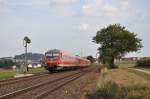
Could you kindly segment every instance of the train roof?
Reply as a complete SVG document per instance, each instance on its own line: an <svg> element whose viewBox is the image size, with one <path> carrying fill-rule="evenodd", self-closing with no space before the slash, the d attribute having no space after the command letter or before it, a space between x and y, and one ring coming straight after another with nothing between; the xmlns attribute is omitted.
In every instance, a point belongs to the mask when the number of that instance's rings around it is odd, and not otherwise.
<svg viewBox="0 0 150 99"><path fill-rule="evenodd" d="M53 51L54 52L58 52L62 50L56 49L50 49L52 50L48 50L46 53Z"/></svg>
<svg viewBox="0 0 150 99"><path fill-rule="evenodd" d="M58 49L51 49L49 50L45 53L52 52L50 51L55 52L61 52L65 55L73 56L77 58L87 60L86 58L80 56L74 55L74 54L67 51L63 51Z"/></svg>

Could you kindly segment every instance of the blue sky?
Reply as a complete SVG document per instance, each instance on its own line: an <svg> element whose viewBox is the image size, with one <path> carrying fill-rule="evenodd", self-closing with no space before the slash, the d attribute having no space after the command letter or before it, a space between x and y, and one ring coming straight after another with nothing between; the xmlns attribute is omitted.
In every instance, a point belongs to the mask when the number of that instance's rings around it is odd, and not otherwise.
<svg viewBox="0 0 150 99"><path fill-rule="evenodd" d="M1 47L0 48L0 57L9 56L13 56L24 52L22 41L25 35L31 38L32 42L29 46L29 52L36 52L43 53L50 49L56 48L72 52L76 54L83 55L92 55L94 56L97 51L99 45L92 43L92 37L96 35L96 31L97 31L106 26L110 24L120 23L121 25L125 26L132 32L137 33L139 38L143 39L142 43L144 47L137 53L131 53L126 56L150 56L150 45L149 47L150 38L149 40L150 35L149 30L150 32L150 11L149 13L150 5L149 7L150 1L148 0L0 0L0 37L1 35L0 43Z"/></svg>

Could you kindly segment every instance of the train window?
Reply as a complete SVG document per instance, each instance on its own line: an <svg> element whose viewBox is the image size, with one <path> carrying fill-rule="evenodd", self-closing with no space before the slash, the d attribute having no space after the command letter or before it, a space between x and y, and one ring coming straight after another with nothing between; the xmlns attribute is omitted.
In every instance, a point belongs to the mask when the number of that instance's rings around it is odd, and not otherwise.
<svg viewBox="0 0 150 99"><path fill-rule="evenodd" d="M46 56L52 56L52 53L47 53Z"/></svg>
<svg viewBox="0 0 150 99"><path fill-rule="evenodd" d="M46 53L46 55L45 55L48 60L57 60L59 56L59 53Z"/></svg>
<svg viewBox="0 0 150 99"><path fill-rule="evenodd" d="M59 54L57 53L53 53L53 56L59 56Z"/></svg>
<svg viewBox="0 0 150 99"><path fill-rule="evenodd" d="M54 57L51 59L56 60L58 59L58 56L52 56Z"/></svg>

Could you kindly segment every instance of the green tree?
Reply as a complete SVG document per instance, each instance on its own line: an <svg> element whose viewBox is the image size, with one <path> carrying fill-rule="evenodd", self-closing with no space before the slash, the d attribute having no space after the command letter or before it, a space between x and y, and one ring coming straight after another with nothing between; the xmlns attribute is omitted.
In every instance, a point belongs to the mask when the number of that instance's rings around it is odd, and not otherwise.
<svg viewBox="0 0 150 99"><path fill-rule="evenodd" d="M95 59L91 56L87 56L87 59L92 63L96 62L95 61Z"/></svg>
<svg viewBox="0 0 150 99"><path fill-rule="evenodd" d="M109 27L103 28L97 32L96 36L93 37L93 42L98 43L96 44L100 44L100 47L98 48L100 55L100 59L101 59L103 63L108 63L111 68L115 67L114 60L117 58L119 58L130 52L138 51L142 47L141 40L142 39L137 38L137 35L135 33L128 31L125 27L120 25L121 24L115 24L111 25L107 26Z"/></svg>

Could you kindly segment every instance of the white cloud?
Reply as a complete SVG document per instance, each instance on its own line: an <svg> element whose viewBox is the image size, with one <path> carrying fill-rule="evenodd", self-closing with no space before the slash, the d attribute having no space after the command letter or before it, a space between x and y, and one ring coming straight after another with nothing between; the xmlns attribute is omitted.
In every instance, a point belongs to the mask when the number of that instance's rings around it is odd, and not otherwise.
<svg viewBox="0 0 150 99"><path fill-rule="evenodd" d="M87 3L82 6L82 11L85 15L92 16L93 16L94 13L95 15L98 10L100 5L101 7L102 2L101 1L103 0L98 0L94 2L89 2ZM98 2L99 1L101 2Z"/></svg>
<svg viewBox="0 0 150 99"><path fill-rule="evenodd" d="M123 8L125 8L129 5L129 1L127 0L121 0L121 4Z"/></svg>
<svg viewBox="0 0 150 99"><path fill-rule="evenodd" d="M102 9L107 13L105 14L112 17L116 17L118 15L118 11L117 8L116 8L113 6L109 4L105 4L107 5L104 5Z"/></svg>
<svg viewBox="0 0 150 99"><path fill-rule="evenodd" d="M51 3L56 4L62 4L66 5L74 3L78 1L79 0L50 0Z"/></svg>
<svg viewBox="0 0 150 99"><path fill-rule="evenodd" d="M8 0L0 0L0 5L2 5L2 4L6 6L67 6L75 3L80 0L18 0L14 1Z"/></svg>
<svg viewBox="0 0 150 99"><path fill-rule="evenodd" d="M71 8L72 5L78 1L80 0L50 0L49 7L50 5L50 9L52 13L52 14L58 16L56 15L61 16L73 16L75 13Z"/></svg>
<svg viewBox="0 0 150 99"><path fill-rule="evenodd" d="M113 4L113 3L108 2L105 0L95 0L97 1L86 2L82 7L82 11L84 15L89 16L99 16L108 17L119 20L120 19L126 19L130 17L128 16L132 17L135 17L137 13L135 10L135 9L132 8L132 6L129 6L129 0L119 0L118 3Z"/></svg>
<svg viewBox="0 0 150 99"><path fill-rule="evenodd" d="M0 12L7 12L11 13L9 12L15 10L11 8L14 7L16 7L21 8L19 7L23 8L23 7L25 8L26 7L30 9L42 9L46 10L50 13L51 13L52 16L72 16L76 13L72 8L71 10L72 6L73 5L78 1L80 0L18 0L14 1L8 0L0 0Z"/></svg>
<svg viewBox="0 0 150 99"><path fill-rule="evenodd" d="M84 14L88 15L92 15L94 11L95 12L94 10L96 9L93 7L95 5L91 4L85 4L87 5L83 5L82 9Z"/></svg>
<svg viewBox="0 0 150 99"><path fill-rule="evenodd" d="M0 3L1 4L0 7L2 4L7 7L16 6L14 7L19 6L33 6L31 7L40 6L49 6L50 0L18 0L14 1L10 0L1 0Z"/></svg>
<svg viewBox="0 0 150 99"><path fill-rule="evenodd" d="M79 28L81 31L87 31L89 28L89 24L84 23L80 25Z"/></svg>
<svg viewBox="0 0 150 99"><path fill-rule="evenodd" d="M53 16L62 16L69 17L74 15L75 13L68 8L64 7L54 7L56 8L51 8L50 11L51 12Z"/></svg>
<svg viewBox="0 0 150 99"><path fill-rule="evenodd" d="M51 5L60 6L66 6L71 5L79 1L80 0L49 0Z"/></svg>
<svg viewBox="0 0 150 99"><path fill-rule="evenodd" d="M114 17L117 15L117 8L116 8L112 5L111 5L107 3L103 1L105 0L97 0L93 2L90 2L89 4L89 2L85 4L82 6L82 10L85 15L94 16L100 16L105 15L109 16Z"/></svg>
<svg viewBox="0 0 150 99"><path fill-rule="evenodd" d="M93 33L95 33L98 29L99 31L99 28L100 26L96 24L88 23L81 23L78 27L79 31L82 32L86 32L88 36L89 33L89 35L93 35Z"/></svg>

